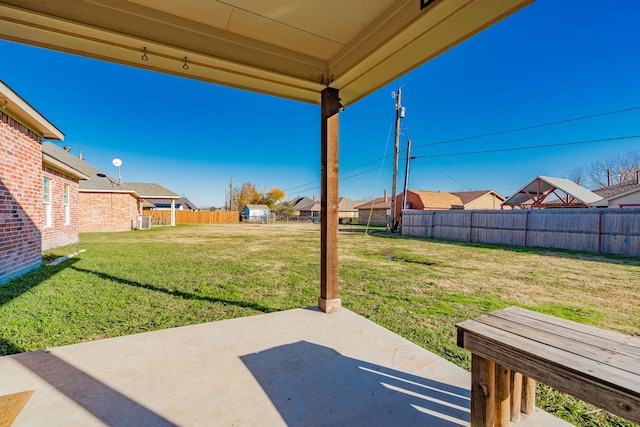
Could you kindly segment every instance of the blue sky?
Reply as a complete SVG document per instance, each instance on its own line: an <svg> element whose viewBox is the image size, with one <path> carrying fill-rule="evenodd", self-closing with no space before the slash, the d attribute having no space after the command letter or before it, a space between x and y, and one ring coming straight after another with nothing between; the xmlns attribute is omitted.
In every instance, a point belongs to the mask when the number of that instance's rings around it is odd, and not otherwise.
<svg viewBox="0 0 640 427"><path fill-rule="evenodd" d="M391 190L395 102L390 93L402 86L402 100L407 112L402 124L401 150L410 138L413 146L409 185L410 189L456 191L492 189L507 197L539 174L566 178L571 168L631 150L640 150L640 138L615 139L605 142L581 142L640 135L640 3L636 0L540 0L344 110L340 117L340 195L360 201ZM1 79L65 134L65 142L76 156L81 149L87 161L115 177L117 170L110 162L116 157L122 159L121 176L127 182L156 182L202 206L223 206L231 177L235 187L249 181L265 191L275 186L286 191L288 200L298 195L312 196L320 193L320 107L8 42L0 40ZM537 126L595 115L599 117L546 126ZM402 187L405 162L401 158L398 188ZM527 127L534 128L484 137L477 136ZM510 150L538 145L559 145L542 149Z"/></svg>

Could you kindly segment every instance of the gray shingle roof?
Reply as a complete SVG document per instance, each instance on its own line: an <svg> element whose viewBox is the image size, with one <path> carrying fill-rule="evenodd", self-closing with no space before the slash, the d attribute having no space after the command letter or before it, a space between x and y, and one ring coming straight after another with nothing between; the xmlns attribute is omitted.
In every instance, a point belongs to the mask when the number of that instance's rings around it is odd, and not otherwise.
<svg viewBox="0 0 640 427"><path fill-rule="evenodd" d="M88 179L79 181L80 191L97 191L126 192L132 193L135 191L125 187L122 183L118 184L116 179L112 177L79 158L50 142L45 141L42 145L43 152L51 156L70 167L79 171L88 176Z"/></svg>
<svg viewBox="0 0 640 427"><path fill-rule="evenodd" d="M391 209L391 197L383 198L377 198L358 205L355 208L359 210L376 209Z"/></svg>
<svg viewBox="0 0 640 427"><path fill-rule="evenodd" d="M123 184L126 188L131 189L139 194L141 198L148 199L180 199L180 196L168 189L156 183L140 183L128 182Z"/></svg>
<svg viewBox="0 0 640 427"><path fill-rule="evenodd" d="M606 199L626 192L632 190L636 189L640 189L640 183L633 182L624 183L612 186L604 187L592 191L596 194Z"/></svg>

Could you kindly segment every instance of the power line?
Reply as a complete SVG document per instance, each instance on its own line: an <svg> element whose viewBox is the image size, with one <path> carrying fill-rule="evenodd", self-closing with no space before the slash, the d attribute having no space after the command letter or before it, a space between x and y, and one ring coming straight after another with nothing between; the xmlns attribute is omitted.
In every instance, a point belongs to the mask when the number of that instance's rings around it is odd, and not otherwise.
<svg viewBox="0 0 640 427"><path fill-rule="evenodd" d="M427 147L451 143L492 136L539 128L549 126L583 120L615 114L637 110L640 110L640 106L637 106L624 109L578 117L540 124L506 130L471 136L425 144L420 145L416 147Z"/></svg>
<svg viewBox="0 0 640 427"><path fill-rule="evenodd" d="M578 141L562 143L540 145L536 146L516 147L497 149L468 152L453 153L418 156L413 156L412 159L423 158L449 157L454 156L472 155L481 154L525 150L547 148L565 146L586 144L593 143L640 138L640 135L631 135L629 136L615 137L609 138L589 140Z"/></svg>
<svg viewBox="0 0 640 427"><path fill-rule="evenodd" d="M420 144L414 148L427 147L471 140L485 137L494 136L561 124L627 112L631 111L640 110L640 106L636 106L623 109L593 114L585 116L571 118L517 128L510 129L483 134L470 136L426 144ZM488 153L502 151L512 151L568 145L574 145L587 142L579 142L575 143L567 143L528 147L498 149L498 151L491 150L476 152L418 156L413 156L413 158L446 157L473 154ZM283 190L288 193L294 190L304 191L318 188L318 179ZM392 156L394 154L389 154L350 168L341 173L347 173L384 160ZM374 168L343 179L348 179L371 172L378 168ZM402 149L399 153L403 153L407 150ZM599 142L599 140L595 140L591 142ZM310 185L314 186L307 189Z"/></svg>

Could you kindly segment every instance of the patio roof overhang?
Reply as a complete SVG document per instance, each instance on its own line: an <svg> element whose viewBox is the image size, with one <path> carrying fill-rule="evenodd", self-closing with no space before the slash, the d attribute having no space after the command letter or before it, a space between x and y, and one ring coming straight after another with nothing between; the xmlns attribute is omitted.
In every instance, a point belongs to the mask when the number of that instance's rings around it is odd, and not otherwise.
<svg viewBox="0 0 640 427"><path fill-rule="evenodd" d="M239 0L67 0L62 8L59 3L34 0L4 0L0 6L0 38L113 62L317 104L321 103L320 92L327 86L340 90L341 105L347 106L431 59L519 9L534 0L325 0L321 1L269 0L250 2Z"/></svg>
<svg viewBox="0 0 640 427"><path fill-rule="evenodd" d="M316 1L284 0L264 0L257 2L234 0L67 0L62 8L59 3L36 0L4 0L0 7L0 38L136 67L321 105L321 174L322 188L320 309L328 313L339 309L338 274L338 111L396 79L523 7L534 0L328 0Z"/></svg>

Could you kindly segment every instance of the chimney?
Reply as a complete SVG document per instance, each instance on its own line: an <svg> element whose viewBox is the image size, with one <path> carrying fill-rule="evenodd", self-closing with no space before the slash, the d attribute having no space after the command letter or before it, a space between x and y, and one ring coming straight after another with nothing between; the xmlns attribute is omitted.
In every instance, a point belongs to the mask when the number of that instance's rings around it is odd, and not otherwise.
<svg viewBox="0 0 640 427"><path fill-rule="evenodd" d="M317 202L317 197L315 194L313 197L313 201L316 202Z"/></svg>
<svg viewBox="0 0 640 427"><path fill-rule="evenodd" d="M83 153L81 149L79 152L79 158L80 160L84 160Z"/></svg>
<svg viewBox="0 0 640 427"><path fill-rule="evenodd" d="M70 152L71 148L71 147L67 145L63 147L66 152Z"/></svg>
<svg viewBox="0 0 640 427"><path fill-rule="evenodd" d="M384 190L384 202L387 202L388 200L387 190Z"/></svg>

